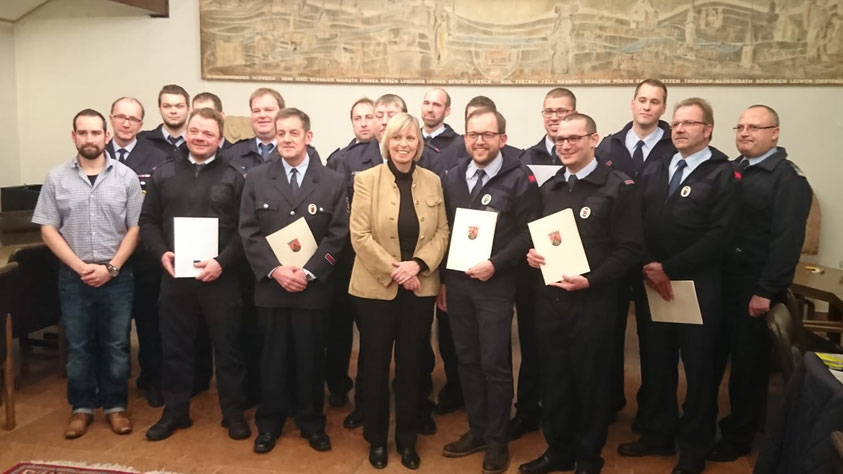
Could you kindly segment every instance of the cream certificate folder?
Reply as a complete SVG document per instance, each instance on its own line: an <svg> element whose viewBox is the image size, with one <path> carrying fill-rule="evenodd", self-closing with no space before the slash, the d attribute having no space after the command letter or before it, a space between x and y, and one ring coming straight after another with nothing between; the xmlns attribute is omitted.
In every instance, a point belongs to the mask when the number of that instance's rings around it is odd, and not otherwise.
<svg viewBox="0 0 843 474"><path fill-rule="evenodd" d="M675 298L671 301L667 301L662 298L657 291L644 282L647 297L653 322L664 322L703 325L703 321L693 280L670 281Z"/></svg>
<svg viewBox="0 0 843 474"><path fill-rule="evenodd" d="M538 187L542 186L545 182L555 175L563 166L557 165L528 165L529 168L533 173L536 178Z"/></svg>
<svg viewBox="0 0 843 474"><path fill-rule="evenodd" d="M318 246L312 233L304 217L300 218L283 228L267 236L266 239L276 257L282 265L287 266L303 267L314 254Z"/></svg>
<svg viewBox="0 0 843 474"><path fill-rule="evenodd" d="M535 251L545 259L545 264L541 268L545 285L562 280L563 275L581 275L590 271L590 267L586 256L572 209L568 208L528 223L528 227Z"/></svg>
<svg viewBox="0 0 843 474"><path fill-rule="evenodd" d="M195 263L210 259L218 256L218 218L178 217L174 217L174 224L175 278L194 278L200 274L201 269L194 266Z"/></svg>
<svg viewBox="0 0 843 474"><path fill-rule="evenodd" d="M468 209L464 208L456 208L454 224L451 230L451 240L446 268L451 270L466 271L477 264L490 258L498 214L494 212Z"/></svg>

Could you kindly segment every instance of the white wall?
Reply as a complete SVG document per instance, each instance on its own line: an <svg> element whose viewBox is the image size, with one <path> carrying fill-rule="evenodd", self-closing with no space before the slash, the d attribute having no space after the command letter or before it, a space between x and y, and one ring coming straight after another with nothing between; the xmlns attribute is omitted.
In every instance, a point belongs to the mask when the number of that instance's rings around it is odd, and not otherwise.
<svg viewBox="0 0 843 474"><path fill-rule="evenodd" d="M248 94L258 86L268 85L281 91L290 106L300 107L312 116L315 145L325 157L352 137L347 110L352 102L362 96L375 97L386 92L398 93L409 103L411 113L418 113L425 86L410 86L277 84L201 81L200 73L198 0L170 1L171 14L169 19L153 19L134 8L99 0L54 0L14 25L14 45L15 49L20 150L20 180L39 183L49 168L72 156L75 151L69 139L70 120L77 111L89 106L106 113L112 100L123 95L137 96L147 107L146 128L152 128L160 122L155 106L158 90L164 83L178 83L194 94L206 89L221 96L228 114L248 115ZM843 261L843 161L834 136L843 132L843 89L836 87L671 87L669 105L694 94L712 101L717 122L713 144L732 157L736 154L731 129L744 107L761 102L776 108L782 117L781 143L808 176L824 210L819 262L835 267ZM524 148L538 141L543 132L539 112L546 87L450 87L454 110L452 125L462 131L461 116L465 102L479 93L492 97L508 120L510 143ZM581 87L575 87L580 110L595 117L601 134L617 130L630 119L628 105L633 91L628 87ZM5 42L0 38L0 58Z"/></svg>
<svg viewBox="0 0 843 474"><path fill-rule="evenodd" d="M16 73L14 56L14 31L12 25L0 22L0 151L0 186L14 185L20 183L20 165L18 159L19 154L18 143L18 131Z"/></svg>

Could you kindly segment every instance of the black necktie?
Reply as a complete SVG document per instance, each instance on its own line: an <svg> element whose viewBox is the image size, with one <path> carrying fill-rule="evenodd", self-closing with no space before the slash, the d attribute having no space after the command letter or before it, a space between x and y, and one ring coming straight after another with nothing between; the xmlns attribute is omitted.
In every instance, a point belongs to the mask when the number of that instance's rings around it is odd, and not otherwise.
<svg viewBox="0 0 843 474"><path fill-rule="evenodd" d="M299 190L299 184L297 179L297 175L298 171L296 168L292 168L290 172L290 186L292 195L294 198Z"/></svg>
<svg viewBox="0 0 843 474"><path fill-rule="evenodd" d="M431 143L433 137L429 135L424 137L424 142L427 144Z"/></svg>
<svg viewBox="0 0 843 474"><path fill-rule="evenodd" d="M261 143L257 146L259 146L261 156L263 161L267 160L274 147L272 143L268 144Z"/></svg>
<svg viewBox="0 0 843 474"><path fill-rule="evenodd" d="M681 183L684 169L687 165L686 159L680 159L678 163L675 171L669 183L668 196L674 194L679 187Z"/></svg>
<svg viewBox="0 0 843 474"><path fill-rule="evenodd" d="M194 163L194 177L198 177L198 176L203 168L206 164L204 163Z"/></svg>
<svg viewBox="0 0 843 474"><path fill-rule="evenodd" d="M167 141L168 140L175 148L181 137L180 136L176 136L168 135Z"/></svg>
<svg viewBox="0 0 843 474"><path fill-rule="evenodd" d="M570 174L568 178L568 181L569 191L571 191L578 180L577 176L574 174Z"/></svg>
<svg viewBox="0 0 843 474"><path fill-rule="evenodd" d="M739 171L742 172L749 166L749 160L745 158L743 158L739 164L738 167Z"/></svg>
<svg viewBox="0 0 843 474"><path fill-rule="evenodd" d="M557 155L555 145L551 150L550 154L551 162L552 165L560 165L562 164Z"/></svg>
<svg viewBox="0 0 843 474"><path fill-rule="evenodd" d="M125 162L127 153L128 153L126 149L122 148L120 148L117 152L118 156L118 160L121 162Z"/></svg>
<svg viewBox="0 0 843 474"><path fill-rule="evenodd" d="M643 164L644 160L643 151L643 147L645 143L643 140L639 140L637 143L632 156L632 164L634 173L636 176L638 172Z"/></svg>
<svg viewBox="0 0 843 474"><path fill-rule="evenodd" d="M477 170L475 174L476 181L471 191L470 196L470 202L473 203L479 196L481 191L483 187L483 179L486 175L486 172L483 170Z"/></svg>

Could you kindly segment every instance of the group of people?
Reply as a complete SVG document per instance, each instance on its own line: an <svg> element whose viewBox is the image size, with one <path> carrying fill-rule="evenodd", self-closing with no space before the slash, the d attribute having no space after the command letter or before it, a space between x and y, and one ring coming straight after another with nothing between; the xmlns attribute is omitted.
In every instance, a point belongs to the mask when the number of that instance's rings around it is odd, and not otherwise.
<svg viewBox="0 0 843 474"><path fill-rule="evenodd" d="M162 417L145 434L155 442L191 426L190 399L216 377L223 426L233 440L252 437L243 410L256 404L254 452L271 452L289 416L315 451L331 450L323 412L326 385L331 406L345 406L354 387L354 407L342 424L349 429L362 427L374 468L387 466L390 411L390 367L394 353L395 445L405 468L418 469L417 436L437 432L434 416L465 409L469 430L442 449L447 458L484 452L483 473L503 473L509 466L508 442L541 428L548 446L542 455L518 468L524 474L574 470L581 474L601 472L608 426L624 406L624 336L630 300L634 302L642 378L633 428L641 437L617 447L622 456L674 455L680 449L675 474L703 472L707 461L730 461L748 453L763 420L769 346L764 319L772 304L783 300L799 258L812 192L804 175L778 144L779 116L765 104L747 107L734 126L738 156L733 160L709 145L715 118L709 102L693 97L677 102L670 123L664 121L668 88L655 78L636 86L631 104L632 122L600 140L594 119L578 111L574 93L562 87L549 90L540 109L546 134L525 151L507 144L506 121L491 99L480 95L467 102L462 136L444 122L451 112L451 97L440 87L425 92L420 124L397 94L355 101L349 112L355 139L323 161L313 146L310 118L271 88L258 88L249 99L254 137L228 144L221 101L209 92L191 98L179 85L165 85L157 98L163 124L143 133L144 109L138 100L125 96L114 101L108 118L88 108L74 116L72 137L79 154L48 174L33 215L45 242L61 261L59 291L68 344L68 399L73 411L64 436L81 437L101 406L113 431L122 435L133 430L127 413L130 320L134 317L139 341L139 386L151 406L164 406ZM572 209L591 271L544 285L540 270L546 259L535 250L527 223L565 209ZM497 213L490 257L463 271L446 269L451 234L478 231L454 227L458 208ZM175 278L175 217L217 218L219 254L194 264L196 278ZM644 285L669 302L676 280L694 281L703 324L653 322ZM267 237L303 218L318 246L303 266L281 264ZM510 330L516 310L521 353L515 417L510 418L514 396ZM731 413L720 421L720 438L715 442L718 388L728 361ZM434 316L446 380L436 403L432 400L435 351L430 339ZM354 322L361 333L355 381L348 376ZM676 393L680 357L688 385L681 416ZM552 177L539 183L533 165L558 166ZM296 253L301 241L285 242Z"/></svg>

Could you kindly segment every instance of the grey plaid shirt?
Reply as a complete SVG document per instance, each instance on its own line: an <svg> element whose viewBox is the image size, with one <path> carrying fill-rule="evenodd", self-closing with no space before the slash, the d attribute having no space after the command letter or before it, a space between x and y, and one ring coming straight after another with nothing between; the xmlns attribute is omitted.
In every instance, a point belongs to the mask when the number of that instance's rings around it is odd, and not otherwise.
<svg viewBox="0 0 843 474"><path fill-rule="evenodd" d="M143 198L137 175L127 166L112 159L107 159L107 163L93 185L78 164L78 157L51 170L40 192L38 202L32 218L33 223L56 227L78 257L88 263L106 263L115 255L128 228L137 226Z"/></svg>

